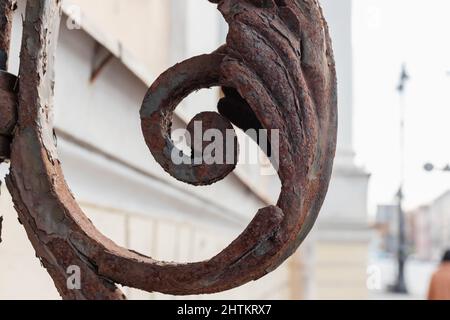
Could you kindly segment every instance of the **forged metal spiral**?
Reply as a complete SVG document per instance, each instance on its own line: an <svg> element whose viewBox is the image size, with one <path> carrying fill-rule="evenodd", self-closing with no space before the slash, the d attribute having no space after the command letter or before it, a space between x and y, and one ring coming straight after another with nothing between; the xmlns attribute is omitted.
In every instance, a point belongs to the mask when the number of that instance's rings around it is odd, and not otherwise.
<svg viewBox="0 0 450 320"><path fill-rule="evenodd" d="M54 53L59 26L60 0L29 1L25 20L20 72L19 117L12 146L11 169L7 182L21 220L40 259L51 275L61 295L68 299L115 299L124 298L114 283L151 291L181 295L211 293L230 289L259 278L272 271L295 252L312 227L321 207L329 184L336 145L337 109L335 66L327 27L317 0L214 0L230 27L225 45L212 53L192 58L166 71L149 89L141 110L142 128L148 147L159 164L176 179L195 185L205 185L219 181L234 169L234 165L174 165L169 156L175 145L170 137L171 119L176 106L191 92L205 87L222 86L225 94L218 107L220 114L202 113L196 119L222 131L234 124L242 129L279 129L279 175L282 185L281 195L276 205L260 209L251 223L238 238L219 254L208 261L189 264L161 262L118 246L100 234L82 212L66 185L53 142L53 129L47 115L52 112ZM77 291L67 290L65 269L71 265L79 265L84 276L82 289Z"/></svg>

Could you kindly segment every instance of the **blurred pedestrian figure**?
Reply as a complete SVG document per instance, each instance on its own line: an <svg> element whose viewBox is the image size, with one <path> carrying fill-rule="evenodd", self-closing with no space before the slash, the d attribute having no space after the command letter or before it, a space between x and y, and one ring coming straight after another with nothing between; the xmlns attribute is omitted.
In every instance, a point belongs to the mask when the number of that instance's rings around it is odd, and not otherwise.
<svg viewBox="0 0 450 320"><path fill-rule="evenodd" d="M444 255L442 262L440 266L437 271L433 274L430 285L428 296L428 300L450 300L450 249Z"/></svg>

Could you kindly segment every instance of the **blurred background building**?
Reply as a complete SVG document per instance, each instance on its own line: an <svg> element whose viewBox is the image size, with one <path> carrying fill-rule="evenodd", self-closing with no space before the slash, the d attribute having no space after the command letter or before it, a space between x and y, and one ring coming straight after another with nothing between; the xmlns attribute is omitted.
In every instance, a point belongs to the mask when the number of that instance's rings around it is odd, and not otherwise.
<svg viewBox="0 0 450 320"><path fill-rule="evenodd" d="M64 0L64 12L57 55L55 121L59 152L66 178L83 210L99 229L118 244L161 260L172 261L197 261L211 257L227 245L245 228L259 208L275 203L281 190L278 177L262 175L260 166L243 163L226 179L210 187L192 187L178 182L166 174L153 159L145 144L140 128L139 109L146 90L159 74L174 64L196 55L211 52L225 42L228 27L214 5L205 0ZM275 272L258 281L225 293L191 298L286 299L362 299L383 297L383 290L395 274L396 205L380 206L376 216L373 203L388 203L377 196L387 189L380 185L388 166L380 158L389 140L378 141L372 127L377 109L373 105L388 89L377 91L380 80L373 85L377 74L376 66L367 57L377 52L367 49L379 43L370 41L371 31L383 22L382 9L388 7L390 2L366 0L321 0L333 39L339 82L339 139L334 171L330 190L316 226L298 252ZM4 215L3 242L0 246L0 298L59 298L51 279L35 257L24 231L19 222L3 183L0 201L0 212ZM449 245L450 197L448 193L437 201L408 213L409 240L413 257L424 261L407 270L409 281L416 272L421 273L421 282L412 289L420 298L424 295L427 280L442 249ZM220 93L218 87L191 95L177 109L174 127L183 127L197 113L215 108ZM26 0L19 0L19 7L15 16L10 72L17 73L22 19ZM124 288L130 299L168 299L177 298ZM372 196L368 197L370 176L368 172L374 173L375 183L371 183ZM2 175L7 172L7 165L1 165ZM374 117L366 120L361 114L370 114ZM375 279L375 286L367 285L370 279ZM369 171L359 164L369 164Z"/></svg>
<svg viewBox="0 0 450 320"><path fill-rule="evenodd" d="M408 217L410 221L410 240L413 246L415 257L422 260L435 261L442 258L442 253L450 247L450 191L448 191L429 204L410 211Z"/></svg>
<svg viewBox="0 0 450 320"><path fill-rule="evenodd" d="M406 249L408 257L406 272L407 282L409 291L408 296L412 298L424 298L427 292L429 279L442 258L444 252L450 248L450 192L446 192L430 203L410 210L406 212L406 224L405 228L406 238ZM377 212L375 225L376 235L373 240L373 252L375 256L372 261L378 265L385 276L382 288L386 288L393 283L396 272L395 262L398 245L398 205L379 205Z"/></svg>

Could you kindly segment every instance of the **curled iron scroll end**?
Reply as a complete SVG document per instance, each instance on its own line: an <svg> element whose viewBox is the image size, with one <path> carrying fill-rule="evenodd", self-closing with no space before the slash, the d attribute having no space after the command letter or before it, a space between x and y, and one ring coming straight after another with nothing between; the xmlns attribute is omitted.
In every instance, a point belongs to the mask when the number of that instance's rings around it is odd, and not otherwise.
<svg viewBox="0 0 450 320"><path fill-rule="evenodd" d="M186 139L191 149L191 155L186 155L177 147L172 139L171 134L173 112L179 103L186 97L197 90L221 85L220 76L220 69L223 57L219 52L192 58L176 65L165 72L158 79L150 88L144 100L141 110L142 129L147 144L154 157L164 170L178 180L194 185L209 185L223 179L236 167L238 155L237 143L228 149L224 139L219 145L223 146L222 154L223 158L218 162L206 163L202 153L207 146L202 139L208 130L217 130L223 138L236 140L236 134L230 121L220 114L213 112L203 112L194 117L188 125L187 130L191 139ZM199 145L196 137L200 136Z"/></svg>

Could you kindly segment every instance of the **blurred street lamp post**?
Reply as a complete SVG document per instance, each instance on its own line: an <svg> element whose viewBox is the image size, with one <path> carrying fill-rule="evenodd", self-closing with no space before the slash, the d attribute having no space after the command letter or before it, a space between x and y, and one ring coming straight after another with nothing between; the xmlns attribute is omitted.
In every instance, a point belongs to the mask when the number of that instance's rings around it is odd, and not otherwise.
<svg viewBox="0 0 450 320"><path fill-rule="evenodd" d="M407 258L406 238L405 221L405 214L403 208L403 203L404 195L403 191L404 187L404 178L405 156L405 95L406 83L410 78L407 72L405 64L403 65L400 78L400 82L397 88L400 98L400 141L401 163L400 171L401 171L400 187L397 195L398 201L398 246L397 250L398 270L396 282L390 288L391 292L404 294L408 292L405 280L405 265Z"/></svg>
<svg viewBox="0 0 450 320"><path fill-rule="evenodd" d="M428 163L424 165L424 170L428 172L438 171L445 172L450 172L450 164L448 164L445 166L441 168L439 168L435 167L435 165L431 163Z"/></svg>
<svg viewBox="0 0 450 320"><path fill-rule="evenodd" d="M424 170L428 172L438 171L445 172L450 172L450 164L448 164L445 166L440 168L435 166L435 165L431 163L428 163L424 165ZM450 76L450 70L446 72L446 74L449 78Z"/></svg>

